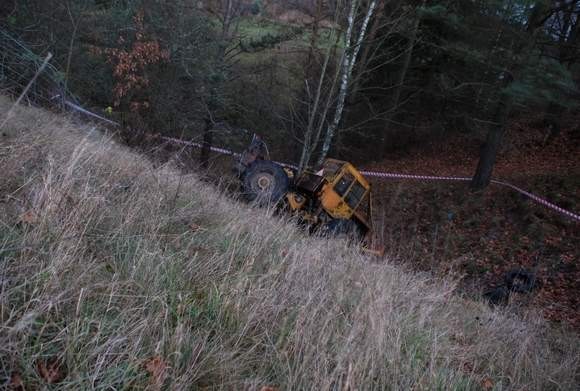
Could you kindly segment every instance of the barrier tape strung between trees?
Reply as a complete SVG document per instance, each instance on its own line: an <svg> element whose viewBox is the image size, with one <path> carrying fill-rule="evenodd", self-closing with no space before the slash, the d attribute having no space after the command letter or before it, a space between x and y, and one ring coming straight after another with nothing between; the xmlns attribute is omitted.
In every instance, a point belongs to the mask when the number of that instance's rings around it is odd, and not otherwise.
<svg viewBox="0 0 580 391"><path fill-rule="evenodd" d="M388 179L406 179L424 181L453 181L468 182L473 179L469 177L438 176L403 174L364 170L360 172L365 176ZM490 183L509 188L525 196L535 202L549 209L553 210L580 223L580 215L565 209L519 187L507 182L492 179ZM118 123L108 120L81 107L65 100L65 104L72 109L113 124L118 126ZM160 139L177 144L185 145L201 149L205 146L201 143L186 141L180 139L162 136ZM209 150L216 153L237 157L241 155L228 149L218 147L210 146ZM297 166L276 161L276 163L289 168L297 169Z"/></svg>
<svg viewBox="0 0 580 391"><path fill-rule="evenodd" d="M58 102L70 109L115 126L121 126L117 122L107 119L84 108L75 102L71 102L68 98L75 99L63 86L58 70L50 64L46 65L50 70L49 74L39 67L40 58L20 42L1 29L0 30L0 49L13 52L19 66L32 69L37 72L36 77L40 74L47 79L44 84L44 91L29 91L25 87L22 95L32 95L40 101L53 105ZM460 181L467 182L473 179L468 177L434 176L403 174L373 171L361 171L362 174L370 177L396 179L405 179L425 181ZM533 201L568 217L580 223L580 215L567 210L521 188L507 182L496 180L491 180L491 184L507 187L527 197ZM196 143L168 137L159 137L168 142L200 148L205 146L201 143ZM240 156L240 154L224 148L209 146L209 150L218 153L235 157ZM279 162L275 162L282 166L297 169L295 165ZM21 83L14 83L16 88L24 88ZM33 79L30 83L36 84ZM54 90L59 91L55 95ZM2 64L3 68L8 65Z"/></svg>
<svg viewBox="0 0 580 391"><path fill-rule="evenodd" d="M203 143L190 142L174 138L166 137L161 136L160 139L178 144L192 146L198 148L203 148ZM242 155L227 149L216 147L210 146L209 149L210 151L218 153L235 157L239 157ZM282 162L274 161L275 163L287 168L298 169L298 167L294 165Z"/></svg>
<svg viewBox="0 0 580 391"><path fill-rule="evenodd" d="M521 194L526 196L532 200L548 208L558 212L568 217L580 222L580 215L577 214L560 207L536 195L514 185L507 182L500 181L496 180L491 180L492 183L510 188L515 191Z"/></svg>
<svg viewBox="0 0 580 391"><path fill-rule="evenodd" d="M507 182L492 179L490 183L497 185L507 187L515 191L548 208L558 212L580 222L580 215L567 210L544 199L519 187ZM386 178L401 179L424 180L455 181L470 181L473 179L469 177L435 176L429 176L380 172L368 171L361 171L361 174L372 177Z"/></svg>
<svg viewBox="0 0 580 391"><path fill-rule="evenodd" d="M379 178L398 179L405 179L425 181L453 181L468 182L473 179L469 177L438 176L403 174L364 170L360 172L366 176ZM509 188L525 196L535 202L549 209L553 210L580 223L580 215L565 209L519 187L507 182L492 179L490 183ZM79 106L65 100L65 105L72 109L112 124L119 126L116 122L106 119ZM160 139L177 144L185 145L201 149L205 146L201 143L186 141L180 139L162 136ZM210 151L224 155L239 157L241 154L232 151L224 148L209 146ZM289 168L298 169L295 165L274 161L276 163Z"/></svg>
<svg viewBox="0 0 580 391"><path fill-rule="evenodd" d="M388 179L406 179L428 181L453 181L468 182L473 179L469 177L439 176L421 175L403 174L364 170L360 172L365 176ZM509 188L527 197L537 203L564 215L580 223L580 215L567 210L544 199L519 187L507 182L492 179L490 183ZM205 146L201 143L190 142L174 138L166 137L160 137L164 140L173 143L191 146L197 148L202 148ZM210 146L209 150L213 152L236 157L240 156L240 154L224 148ZM283 166L296 169L298 166L279 162L275 162Z"/></svg>
<svg viewBox="0 0 580 391"><path fill-rule="evenodd" d="M120 126L120 124L96 114L69 100L68 98L76 99L63 87L61 77L57 69L49 64L50 74L39 68L40 57L37 56L19 41L0 29L0 47L5 51L12 51L19 66L32 69L37 72L36 78L39 72L46 80L41 91L30 91L24 89L23 95L32 95L40 101L46 103L51 106L59 102L65 107L75 111L115 126ZM362 174L370 177L396 179L406 179L424 181L460 181L467 182L473 179L468 177L434 176L403 174L373 171L361 171ZM579 222L580 222L580 215L567 210L556 205L534 194L507 182L496 180L491 180L491 184L507 187L527 197L537 203ZM163 140L177 144L185 145L197 148L204 148L203 144L167 137L159 137ZM241 155L225 148L209 146L209 150L221 154L236 157ZM297 169L295 165L279 162L275 162L282 166ZM25 87L20 83L14 83L16 87L21 88ZM8 66L3 63L3 67Z"/></svg>

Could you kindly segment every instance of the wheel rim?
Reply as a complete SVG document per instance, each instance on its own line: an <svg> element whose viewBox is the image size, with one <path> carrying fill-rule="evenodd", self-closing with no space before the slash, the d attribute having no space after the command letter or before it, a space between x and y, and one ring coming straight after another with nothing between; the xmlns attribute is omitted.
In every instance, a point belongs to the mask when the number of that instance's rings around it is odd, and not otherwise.
<svg viewBox="0 0 580 391"><path fill-rule="evenodd" d="M266 194L272 192L273 187L275 179L273 175L269 173L264 172L256 176L252 182L252 189L258 193Z"/></svg>

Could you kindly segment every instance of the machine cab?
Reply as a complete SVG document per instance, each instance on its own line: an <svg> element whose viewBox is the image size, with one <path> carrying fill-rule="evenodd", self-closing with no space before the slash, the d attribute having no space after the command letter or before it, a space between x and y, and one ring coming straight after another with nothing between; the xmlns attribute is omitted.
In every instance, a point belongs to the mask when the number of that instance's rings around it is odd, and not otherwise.
<svg viewBox="0 0 580 391"><path fill-rule="evenodd" d="M323 208L334 218L341 219L350 219L354 216L364 225L368 225L368 207L370 195L370 184L354 166L348 162L332 159L327 159L324 164L322 173L326 183L322 188L320 197Z"/></svg>

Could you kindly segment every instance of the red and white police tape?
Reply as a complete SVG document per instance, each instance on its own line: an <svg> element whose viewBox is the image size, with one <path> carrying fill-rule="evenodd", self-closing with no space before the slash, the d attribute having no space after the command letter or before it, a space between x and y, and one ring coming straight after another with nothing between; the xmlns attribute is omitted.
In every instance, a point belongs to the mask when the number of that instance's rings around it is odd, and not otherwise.
<svg viewBox="0 0 580 391"><path fill-rule="evenodd" d="M538 196L516 186L506 182L491 179L491 183L501 186L507 187L527 197L535 202L564 215L580 223L580 215L562 208ZM437 176L402 174L384 172L370 171L361 171L362 174L371 177L397 179L406 179L428 181L432 180L441 181L471 181L472 178L465 177ZM120 124L93 113L71 102L65 100L65 104L72 109L89 115L96 118L107 122L116 126L120 126ZM175 138L165 137L159 137L163 140L177 144L191 146L197 148L201 148L204 146L200 143L190 142ZM222 154L237 157L241 155L225 148L214 147L210 147L211 151ZM290 164L280 162L276 162L282 166L297 169L297 166Z"/></svg>
<svg viewBox="0 0 580 391"><path fill-rule="evenodd" d="M190 142L174 138L166 137L159 137L163 140L179 144L191 146L198 148L202 148L203 144L200 143ZM241 153L236 153L230 150L222 148L210 146L211 151L222 154L237 157L241 156ZM276 163L282 166L295 169L298 169L298 167L294 165L282 162L274 161Z"/></svg>
<svg viewBox="0 0 580 391"><path fill-rule="evenodd" d="M363 170L361 173L366 176L371 177L394 179L407 179L425 181L462 181L467 182L473 179L468 177L441 176L419 175L403 174ZM564 215L580 223L580 215L567 210L521 188L507 182L496 180L491 180L491 184L507 187L527 197L537 203ZM160 137L164 140L173 143L200 148L204 146L200 143L190 142L179 139L167 137ZM230 155L236 157L241 155L225 148L214 147L210 147L210 151L226 155ZM283 166L296 169L297 167L293 165L279 162L275 162Z"/></svg>

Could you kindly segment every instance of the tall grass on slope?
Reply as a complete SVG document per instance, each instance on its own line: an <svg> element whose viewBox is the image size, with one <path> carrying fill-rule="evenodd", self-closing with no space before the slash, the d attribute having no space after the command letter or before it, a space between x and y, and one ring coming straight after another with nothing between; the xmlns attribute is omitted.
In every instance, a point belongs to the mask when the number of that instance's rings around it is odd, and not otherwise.
<svg viewBox="0 0 580 391"><path fill-rule="evenodd" d="M41 365L58 362L58 389L258 389L270 385L284 390L409 389L498 389L528 390L571 389L578 385L579 339L549 330L539 318L519 319L453 295L453 284L425 275L410 274L385 261L373 262L343 240L328 241L305 236L290 223L232 200L190 175L181 175L168 166L158 167L89 128L78 129L67 120L34 108L18 108L17 116L8 123L0 149L0 284L0 377L20 376L27 388L40 388L48 382ZM0 114L11 104L0 97ZM151 371L152 358L160 371Z"/></svg>

